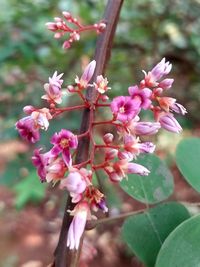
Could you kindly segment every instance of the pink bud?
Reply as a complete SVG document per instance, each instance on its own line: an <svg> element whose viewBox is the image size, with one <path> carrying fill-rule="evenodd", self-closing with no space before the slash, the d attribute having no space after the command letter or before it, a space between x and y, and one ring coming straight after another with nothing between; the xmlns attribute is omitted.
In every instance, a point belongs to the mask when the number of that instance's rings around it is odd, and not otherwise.
<svg viewBox="0 0 200 267"><path fill-rule="evenodd" d="M66 20L71 19L71 14L69 12L63 11L62 13Z"/></svg>
<svg viewBox="0 0 200 267"><path fill-rule="evenodd" d="M63 49L69 49L71 47L71 43L68 41L64 41L63 46L62 45Z"/></svg>
<svg viewBox="0 0 200 267"><path fill-rule="evenodd" d="M33 106L29 105L27 107L26 105L23 109L24 113L27 113L25 114L30 115L35 109Z"/></svg>
<svg viewBox="0 0 200 267"><path fill-rule="evenodd" d="M96 65L96 61L94 60L90 62L86 67L81 77L81 80L85 81L87 83L90 81L94 73Z"/></svg>
<svg viewBox="0 0 200 267"><path fill-rule="evenodd" d="M45 24L47 28L48 29L52 31L56 31L57 30L57 26L56 23L52 22L48 22Z"/></svg>
<svg viewBox="0 0 200 267"><path fill-rule="evenodd" d="M114 138L113 134L109 133L106 133L103 137L103 139L106 145L107 144L111 144L112 143Z"/></svg>

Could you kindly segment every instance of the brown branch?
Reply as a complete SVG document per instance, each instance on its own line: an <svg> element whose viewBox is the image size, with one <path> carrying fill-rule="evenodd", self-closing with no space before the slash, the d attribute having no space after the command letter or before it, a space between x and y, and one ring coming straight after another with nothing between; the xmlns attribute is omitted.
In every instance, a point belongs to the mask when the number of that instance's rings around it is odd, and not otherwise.
<svg viewBox="0 0 200 267"><path fill-rule="evenodd" d="M96 47L94 59L96 60L96 68L91 83L96 79L97 75L104 74L106 66L111 54L111 49L113 41L115 31L119 16L120 11L123 1L124 0L109 0L106 8L103 20L106 22L107 26L105 32L99 36ZM57 247L55 251L55 260L53 266L58 267L66 267L75 266L79 259L80 250L76 252L71 253L66 247L67 235L69 226L72 220L72 218L66 210L71 210L75 207L69 196L67 202L65 209L62 226L58 243ZM77 151L76 162L74 163L78 164L88 159L90 141L88 136L84 136L84 137L80 139ZM90 113L95 111L86 108L83 112L81 125L80 130L80 134L81 134L87 131L90 125ZM96 92L91 87L87 89L86 96L87 100L90 102L94 100L96 96ZM72 258L76 259L76 263L72 262Z"/></svg>

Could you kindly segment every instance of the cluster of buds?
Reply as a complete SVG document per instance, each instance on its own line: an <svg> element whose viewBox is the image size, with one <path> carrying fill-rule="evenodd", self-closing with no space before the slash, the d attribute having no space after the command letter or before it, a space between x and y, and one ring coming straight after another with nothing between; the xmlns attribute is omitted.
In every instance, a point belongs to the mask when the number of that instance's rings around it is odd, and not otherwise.
<svg viewBox="0 0 200 267"><path fill-rule="evenodd" d="M162 96L163 91L168 90L172 85L174 79L167 79L161 80L161 78L169 73L171 69L171 64L164 59L147 73L139 85L130 86L128 89L128 96L119 96L110 101L107 94L109 90L107 78L100 75L91 81L95 71L96 63L94 60L87 65L81 77L76 76L74 84L62 89L63 80L61 78L63 74L54 73L49 79L49 83L44 84L44 89L46 94L41 97L47 101L48 107L39 109L31 106L25 106L24 111L28 116L20 120L16 123L16 127L23 138L30 142L34 143L40 139L39 130L42 129L47 130L49 125L49 120L53 119L61 113L72 110L85 108L89 109L92 115L99 108L107 108L113 118L106 121L96 121L93 115L91 116L89 126L86 132L81 134L75 134L66 129L61 129L58 133L54 133L51 139L52 148L47 152L43 153L41 148L35 149L32 159L34 165L37 169L41 182L50 182L54 185L58 183L60 188L68 191L75 206L74 210L69 211L73 219L68 232L67 246L71 249L77 249L87 221L91 219L93 215L97 210L108 211L103 193L93 185L93 174L99 170L103 171L108 177L111 182L119 182L124 179L128 179L128 174L137 174L142 176L146 176L150 173L147 168L134 162L141 153L153 153L155 149L155 145L151 142L141 142L141 136L148 136L156 134L160 128L177 133L181 132L181 127L172 113L173 111L183 115L187 112L184 107L176 102L174 98ZM88 137L91 141L89 156L86 161L76 164L75 158L78 148L79 140L83 137ZM62 102L62 92L64 90L77 95L82 103L81 105L62 108L55 107ZM94 128L100 125L112 125L113 131L105 134L102 138L102 143L97 143L95 139ZM155 120L151 122L141 121L139 116L141 110L149 110L153 112ZM85 91L88 87L92 87L96 92L96 97L90 101L85 97Z"/></svg>
<svg viewBox="0 0 200 267"><path fill-rule="evenodd" d="M87 220L95 218L94 213L100 210L105 213L109 210L106 205L106 197L93 183L93 175L101 169L111 182L117 183L128 178L129 173L143 176L147 176L150 172L146 167L135 162L138 156L143 153L154 153L155 145L151 142L143 142L141 137L155 135L161 128L174 133L179 133L182 129L172 113L174 112L185 116L186 109L173 98L164 95L172 87L173 79L165 78L171 70L172 65L163 58L148 74L144 71L144 79L137 85L133 85L128 88L128 95L118 96L109 102L108 92L111 88L108 84L108 79L102 75L95 76L96 60L91 61L84 70L82 76L75 76L75 82L63 88L62 73L55 72L44 85L44 94L41 98L47 102L47 107L39 108L30 105L24 107L25 117L16 123L16 127L22 138L31 143L37 143L40 139L40 130L48 130L50 120L55 119L58 115L73 110L88 109L90 113L90 119L88 128L85 132L80 134L74 133L67 129L62 129L52 135L50 142L52 146L48 152L42 152L42 148L35 148L32 159L33 165L37 168L37 172L41 182L46 182L54 185L58 184L59 188L68 192L75 209L68 211L73 218L68 230L67 245L70 249L78 249L81 237L84 231ZM68 38L63 43L64 50L70 48L72 43L79 40L81 32L93 30L98 34L103 32L106 26L103 21L92 25L82 25L80 21L72 16L69 12L63 12L63 18L55 17L53 22L46 23L47 28L54 33L54 37L58 39L68 34ZM79 140L86 136L90 141L88 157L85 161L77 163L76 158L79 149ZM81 104L76 106L62 107L56 107L62 103L63 94L66 90L71 94L75 94L80 98ZM96 142L94 127L108 125L112 127L112 131L105 133L100 142ZM106 121L95 120L94 112L101 108L107 108L112 118ZM154 121L141 121L139 113L143 110L153 111ZM91 87L95 92L94 99L87 99L84 91Z"/></svg>
<svg viewBox="0 0 200 267"><path fill-rule="evenodd" d="M54 37L54 38L58 39L65 35L67 33L69 34L69 38L63 42L63 48L66 49L70 48L72 43L75 41L79 41L80 39L80 33L84 31L88 31L93 30L97 32L97 34L102 33L104 30L106 26L107 25L103 22L96 23L92 25L88 25L86 26L82 25L80 21L72 16L71 13L65 11L61 14L63 14L64 19L57 17L54 18L54 22L50 22L46 23L47 29L48 29L53 32L55 32Z"/></svg>

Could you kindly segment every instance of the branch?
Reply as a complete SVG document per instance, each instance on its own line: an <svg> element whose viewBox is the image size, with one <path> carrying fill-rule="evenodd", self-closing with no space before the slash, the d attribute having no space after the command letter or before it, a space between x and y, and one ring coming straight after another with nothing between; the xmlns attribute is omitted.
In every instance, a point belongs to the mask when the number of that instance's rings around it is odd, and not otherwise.
<svg viewBox="0 0 200 267"><path fill-rule="evenodd" d="M98 37L96 49L94 58L96 61L96 67L91 84L95 80L98 75L104 74L106 66L111 54L111 49L113 41L115 31L119 16L120 11L123 1L124 0L109 0L106 8L103 20L107 23L106 31ZM55 261L53 266L58 267L64 267L77 266L78 260L79 260L80 250L72 253L66 248L66 245L68 229L72 220L72 218L66 210L71 210L75 207L69 196L67 202L65 209L62 226L58 243L57 247L55 251ZM76 158L76 165L88 159L90 141L88 136L84 136L84 137L80 139L78 146ZM91 109L85 108L83 112L81 125L80 130L80 134L81 134L87 131L90 125L90 120L91 112L95 112ZM89 87L86 92L86 97L89 102L93 101L96 96L96 91ZM72 258L76 260L76 263L72 262Z"/></svg>

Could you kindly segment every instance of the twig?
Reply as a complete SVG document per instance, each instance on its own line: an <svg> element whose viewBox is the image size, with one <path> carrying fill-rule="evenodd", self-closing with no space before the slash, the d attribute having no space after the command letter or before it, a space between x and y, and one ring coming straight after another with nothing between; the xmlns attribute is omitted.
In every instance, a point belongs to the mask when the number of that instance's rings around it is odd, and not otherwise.
<svg viewBox="0 0 200 267"><path fill-rule="evenodd" d="M133 211L118 215L119 216L110 217L97 220L88 221L86 226L86 230L87 229L89 230L94 228L99 225L106 223L112 223L119 220L126 219L128 217L142 213L143 213L147 210L146 209L142 209L142 210Z"/></svg>

